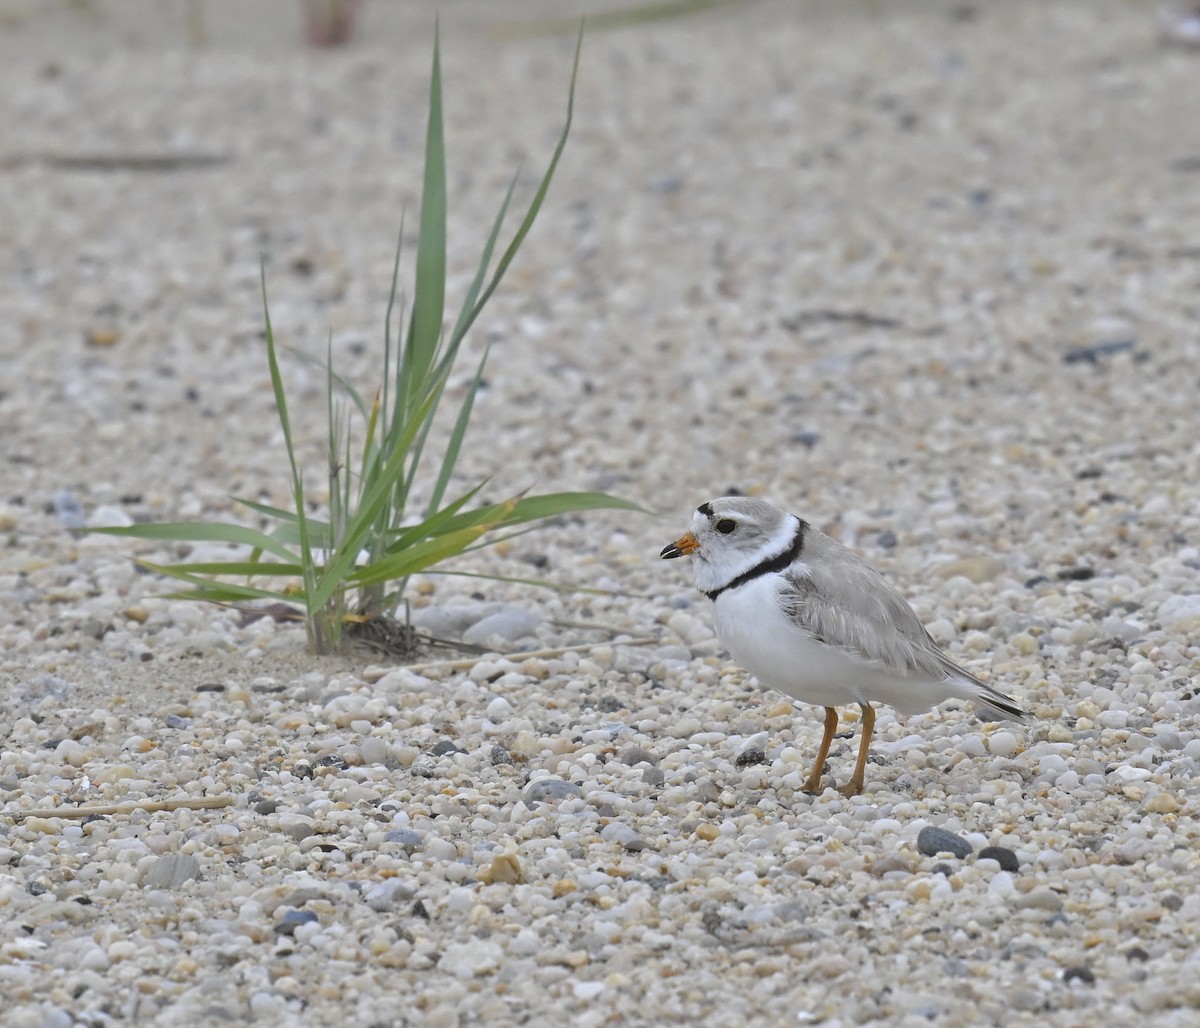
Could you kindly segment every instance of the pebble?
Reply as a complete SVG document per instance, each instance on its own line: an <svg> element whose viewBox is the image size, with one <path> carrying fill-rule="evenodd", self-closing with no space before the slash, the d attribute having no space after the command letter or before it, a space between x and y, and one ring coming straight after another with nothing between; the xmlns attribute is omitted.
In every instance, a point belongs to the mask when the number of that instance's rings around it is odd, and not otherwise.
<svg viewBox="0 0 1200 1028"><path fill-rule="evenodd" d="M200 865L195 856L188 854L166 854L156 859L144 876L143 883L147 888L177 890L187 882L198 877L200 873Z"/></svg>
<svg viewBox="0 0 1200 1028"><path fill-rule="evenodd" d="M133 560L227 560L227 544L155 542L79 532L86 525L201 518L267 524L228 496L287 506L290 480L261 348L260 253L312 510L327 505L323 373L292 353L327 353L369 401L378 382L383 306L400 203L418 193L432 22L414 5L373 5L351 46L309 51L299 32L276 32L269 52L250 54L266 23L247 5L224 5L181 59L180 23L152 6L14 4L0 84L9 107L4 148L6 338L0 363L0 676L6 743L0 755L0 967L7 1024L322 1024L763 1024L1185 1024L1194 1011L1197 852L1191 819L1200 767L1200 484L1195 473L1196 146L1187 142L1190 53L1154 51L1157 12L1114 2L1097 5L904 5L879 18L848 4L833 18L781 18L761 4L722 18L673 19L585 39L576 120L546 206L447 382L447 421L485 347L493 354L448 497L492 476L477 502L534 490L609 488L662 516L600 510L540 523L530 535L464 554L444 569L523 577L535 561L563 592L485 578L415 575L406 592L421 632L546 655L512 660L435 645L413 659L358 649L313 659L301 624L159 597L174 585ZM861 552L903 593L951 657L1013 695L1033 715L1026 725L986 724L970 702L904 715L881 703L865 794L803 793L821 735L821 710L759 686L721 648L688 562L657 559L703 499L731 490L774 498ZM498 47L469 10L441 5L449 166L448 325L472 275L472 250L525 149L537 176L559 129L571 52L537 37ZM829 753L826 782L847 781L859 726L844 725ZM410 514L429 497L448 423L431 434ZM918 830L937 824L979 858L919 847ZM219 172L170 163L194 152L223 159ZM398 294L412 296L412 248L406 238ZM1132 344L1067 364L1070 348ZM104 811L77 818L44 815L62 806ZM1152 447L1132 429L1154 412ZM1078 159L1100 138L1104 160Z"/></svg>
<svg viewBox="0 0 1200 1028"><path fill-rule="evenodd" d="M523 792L522 799L527 806L537 803L546 803L565 799L582 797L584 793L582 787L574 783L554 778L544 778L530 783Z"/></svg>
<svg viewBox="0 0 1200 1028"><path fill-rule="evenodd" d="M507 605L503 609L476 622L464 631L462 637L463 641L469 645L483 646L497 640L507 643L513 643L532 634L537 626L538 618L526 608L514 605Z"/></svg>
<svg viewBox="0 0 1200 1028"><path fill-rule="evenodd" d="M996 861L1004 872L1017 872L1019 868L1019 861L1015 852L1008 848L997 846L987 846L980 850L977 858L981 860L987 859Z"/></svg>
<svg viewBox="0 0 1200 1028"><path fill-rule="evenodd" d="M918 851L925 855L932 857L944 853L949 853L960 859L967 857L972 851L972 846L967 840L958 835L935 826L926 826L918 832L917 843Z"/></svg>

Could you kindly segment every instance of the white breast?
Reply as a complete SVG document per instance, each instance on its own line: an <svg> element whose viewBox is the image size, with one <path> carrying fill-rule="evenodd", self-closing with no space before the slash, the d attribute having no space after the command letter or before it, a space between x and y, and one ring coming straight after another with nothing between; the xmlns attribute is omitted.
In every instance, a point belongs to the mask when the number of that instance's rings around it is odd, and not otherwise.
<svg viewBox="0 0 1200 1028"><path fill-rule="evenodd" d="M850 653L821 643L787 617L778 599L782 578L770 573L719 595L714 604L714 626L719 640L736 662L758 678L760 684L780 691L799 701L825 706L880 701L908 714L924 710L953 695L969 695L952 681L939 682L903 676L858 658Z"/></svg>

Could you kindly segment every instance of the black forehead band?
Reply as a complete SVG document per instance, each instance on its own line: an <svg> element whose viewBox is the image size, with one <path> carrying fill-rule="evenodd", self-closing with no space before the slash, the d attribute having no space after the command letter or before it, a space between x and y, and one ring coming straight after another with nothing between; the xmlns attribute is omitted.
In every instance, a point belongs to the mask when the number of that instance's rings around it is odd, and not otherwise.
<svg viewBox="0 0 1200 1028"><path fill-rule="evenodd" d="M715 514L710 503L706 502L697 508L697 512L702 514L710 518Z"/></svg>

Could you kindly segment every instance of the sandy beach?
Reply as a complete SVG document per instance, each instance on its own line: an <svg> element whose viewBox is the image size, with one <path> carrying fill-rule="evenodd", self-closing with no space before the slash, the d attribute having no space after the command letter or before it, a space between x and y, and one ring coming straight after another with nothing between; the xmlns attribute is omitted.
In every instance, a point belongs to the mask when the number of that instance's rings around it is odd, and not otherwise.
<svg viewBox="0 0 1200 1028"><path fill-rule="evenodd" d="M1200 420L1200 49L1163 36L1163 9L1137 2L1014 3L747 0L657 19L613 19L619 4L366 2L347 46L309 46L297 3L0 0L0 980L6 1025L479 1025L1192 1026L1200 1015ZM536 227L471 336L449 392L461 396L486 345L492 355L455 486L493 476L487 493L601 488L652 510L567 517L453 567L601 590L553 592L479 579L427 576L412 583L413 621L489 652L437 648L412 667L378 653L308 656L303 627L175 599L130 559L180 560L185 548L88 534L83 528L130 521L243 518L231 496L286 506L290 479L264 354L260 265L280 345L333 358L360 390L374 390L397 230L413 253L435 13L440 19L448 163L450 303L462 295L511 176L526 204L562 130L578 14L589 12L570 140ZM735 491L773 500L850 546L889 576L951 657L1031 712L1027 726L985 722L958 700L909 718L881 706L864 794L801 791L822 733L821 711L760 688L722 651L684 562L657 560L700 502ZM285 354L284 373L304 467L318 488L326 429L322 373ZM845 708L825 780L845 781L857 751L855 710Z"/></svg>

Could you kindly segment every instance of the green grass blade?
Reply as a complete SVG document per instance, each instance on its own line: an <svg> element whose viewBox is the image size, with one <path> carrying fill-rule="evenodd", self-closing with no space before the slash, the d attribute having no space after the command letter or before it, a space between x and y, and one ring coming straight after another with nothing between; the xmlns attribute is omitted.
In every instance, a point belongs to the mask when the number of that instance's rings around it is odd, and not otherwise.
<svg viewBox="0 0 1200 1028"><path fill-rule="evenodd" d="M486 485L491 479L485 479L466 493L416 524L393 530L388 547L397 551L431 536L443 534L456 516Z"/></svg>
<svg viewBox="0 0 1200 1028"><path fill-rule="evenodd" d="M355 569L351 577L357 584L364 585L386 582L407 577L459 554L476 539L491 529L489 524L482 524L443 534L406 548L370 565Z"/></svg>
<svg viewBox="0 0 1200 1028"><path fill-rule="evenodd" d="M426 378L433 363L441 335L444 315L446 261L446 178L439 32L436 27L430 88L424 171L413 305L406 355L409 359L408 380L405 385L409 401L423 393Z"/></svg>
<svg viewBox="0 0 1200 1028"><path fill-rule="evenodd" d="M296 522L296 515L294 510L287 510L237 496L228 497L234 502L249 509L273 519L288 522Z"/></svg>
<svg viewBox="0 0 1200 1028"><path fill-rule="evenodd" d="M269 372L276 401L278 417L284 438L292 477L294 498L301 550L300 561L305 570L305 589L311 589L313 574L313 562L304 502L303 484L296 459L282 376L279 368L268 304L264 261L260 266L260 271ZM313 613L314 608L308 607L308 613ZM271 548L264 547L269 553Z"/></svg>
<svg viewBox="0 0 1200 1028"><path fill-rule="evenodd" d="M485 349L474 376L468 387L442 457L439 473L426 510L427 515L439 508L455 467L473 409L474 402L482 382L489 351Z"/></svg>
<svg viewBox="0 0 1200 1028"><path fill-rule="evenodd" d="M245 599L269 599L292 604L303 597L238 583L215 582L203 577L193 575L174 566L159 565L147 562L140 562L145 569L194 585L193 589L185 593L173 594L173 597L224 603Z"/></svg>

